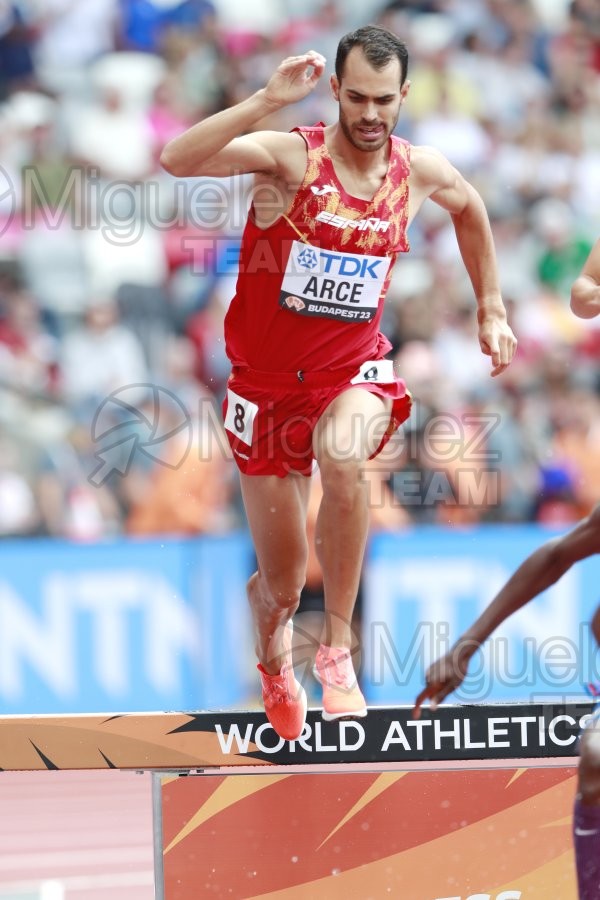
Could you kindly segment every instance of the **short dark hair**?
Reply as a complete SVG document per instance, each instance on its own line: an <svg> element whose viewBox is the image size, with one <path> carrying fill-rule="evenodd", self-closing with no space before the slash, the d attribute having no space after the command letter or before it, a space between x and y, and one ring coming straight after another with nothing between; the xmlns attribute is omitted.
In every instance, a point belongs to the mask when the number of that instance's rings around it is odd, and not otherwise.
<svg viewBox="0 0 600 900"><path fill-rule="evenodd" d="M383 69L393 58L397 58L400 64L400 86L406 80L408 68L408 53L406 45L392 32L380 26L368 25L359 28L343 36L338 45L335 63L335 72L339 82L341 82L347 56L353 47L357 46L361 48L369 64L375 69Z"/></svg>

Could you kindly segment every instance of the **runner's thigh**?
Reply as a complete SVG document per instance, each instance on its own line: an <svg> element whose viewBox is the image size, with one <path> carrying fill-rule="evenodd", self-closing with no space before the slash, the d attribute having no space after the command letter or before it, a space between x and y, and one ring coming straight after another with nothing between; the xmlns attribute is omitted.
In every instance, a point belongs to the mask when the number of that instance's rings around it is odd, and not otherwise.
<svg viewBox="0 0 600 900"><path fill-rule="evenodd" d="M388 426L392 401L374 394L362 388L350 388L335 398L320 417L313 434L313 451L320 464L324 461L366 460L376 451Z"/></svg>

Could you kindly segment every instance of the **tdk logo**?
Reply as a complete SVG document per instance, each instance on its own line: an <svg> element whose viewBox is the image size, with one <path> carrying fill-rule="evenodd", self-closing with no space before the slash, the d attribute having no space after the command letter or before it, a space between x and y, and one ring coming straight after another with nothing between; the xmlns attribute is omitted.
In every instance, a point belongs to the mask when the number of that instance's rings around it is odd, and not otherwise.
<svg viewBox="0 0 600 900"><path fill-rule="evenodd" d="M329 252L321 251L322 271L326 273L336 274L348 277L358 277L363 279L369 276L375 279L380 278L376 270L380 265L382 261L380 258L375 260L360 256L353 256L346 254L337 254Z"/></svg>
<svg viewBox="0 0 600 900"><path fill-rule="evenodd" d="M379 280L381 276L377 271L383 262L382 258L367 257L360 255L352 255L345 253L336 253L319 250L319 273L355 278L366 279L370 278ZM314 251L309 248L304 248L296 255L296 262L302 269L314 270L317 264L317 258Z"/></svg>

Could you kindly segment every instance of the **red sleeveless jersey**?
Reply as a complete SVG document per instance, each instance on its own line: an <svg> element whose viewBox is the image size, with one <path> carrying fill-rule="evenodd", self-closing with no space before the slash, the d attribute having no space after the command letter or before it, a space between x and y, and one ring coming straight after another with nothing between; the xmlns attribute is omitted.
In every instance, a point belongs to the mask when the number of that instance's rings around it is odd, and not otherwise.
<svg viewBox="0 0 600 900"><path fill-rule="evenodd" d="M410 144L392 135L387 177L370 201L348 195L338 178L324 141L323 125L296 129L307 143L308 157L304 178L287 213L266 229L257 228L250 210L242 240L236 292L225 319L226 350L233 365L265 371L286 372L345 369L385 355L392 345L379 331L384 299L397 254L410 250L406 232L408 212L408 180L410 168Z"/></svg>

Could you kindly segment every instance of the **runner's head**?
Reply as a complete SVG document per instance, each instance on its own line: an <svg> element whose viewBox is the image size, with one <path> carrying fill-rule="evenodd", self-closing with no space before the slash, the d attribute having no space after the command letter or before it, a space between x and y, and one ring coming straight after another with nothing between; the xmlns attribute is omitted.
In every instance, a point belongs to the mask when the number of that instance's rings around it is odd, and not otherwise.
<svg viewBox="0 0 600 900"><path fill-rule="evenodd" d="M346 61L351 51L355 48L360 50L371 67L376 70L381 70L394 60L398 60L400 80L399 87L403 86L407 78L408 64L408 53L406 45L392 32L380 26L367 25L350 32L342 37L338 45L335 63L335 72L338 82L342 82L345 72Z"/></svg>
<svg viewBox="0 0 600 900"><path fill-rule="evenodd" d="M386 144L397 123L401 106L408 92L410 82L406 80L408 61L406 46L392 32L378 26L365 26L344 36L339 43L335 65L335 73L331 78L331 86L334 98L339 102L339 121L343 134L354 148L367 152L379 150Z"/></svg>

